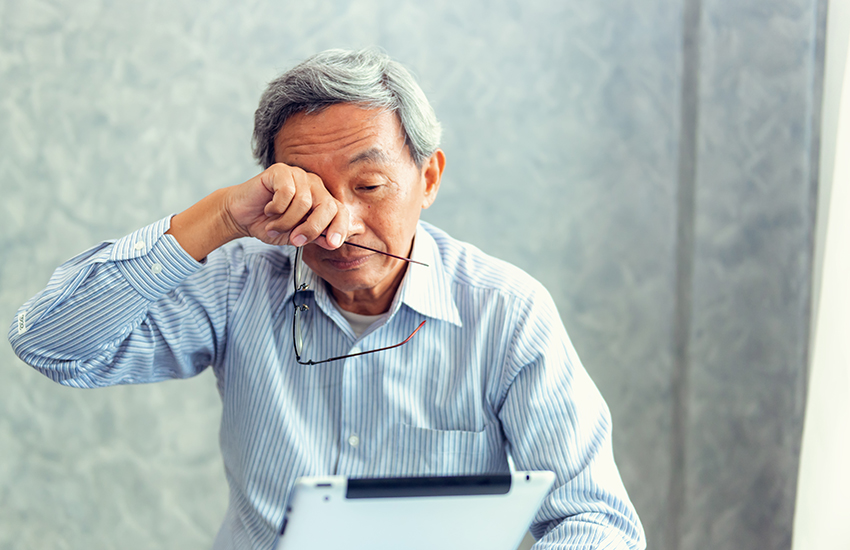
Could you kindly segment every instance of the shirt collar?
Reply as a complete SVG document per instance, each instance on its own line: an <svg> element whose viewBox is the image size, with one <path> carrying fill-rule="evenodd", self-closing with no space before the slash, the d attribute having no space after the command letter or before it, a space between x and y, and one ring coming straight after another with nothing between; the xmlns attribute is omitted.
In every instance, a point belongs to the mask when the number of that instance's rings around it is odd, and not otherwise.
<svg viewBox="0 0 850 550"><path fill-rule="evenodd" d="M415 264L409 265L396 299L416 311L428 317L449 322L458 326L462 326L460 315L452 295L450 282L447 277L437 243L420 222L418 225L410 258L428 265L428 267ZM392 311L396 309L395 302Z"/></svg>
<svg viewBox="0 0 850 550"><path fill-rule="evenodd" d="M408 265L404 278L390 308L390 314L394 315L402 304L428 317L462 326L460 315L451 293L451 284L447 277L437 243L420 222L417 227L410 258L428 266L413 264ZM327 314L332 315L329 310L336 309L328 306L332 303L325 282L305 265L305 280L309 284L308 291L315 291L317 301ZM290 272L288 279L285 301L290 299L294 291L294 272ZM294 247L287 247L290 265L294 265L295 251Z"/></svg>

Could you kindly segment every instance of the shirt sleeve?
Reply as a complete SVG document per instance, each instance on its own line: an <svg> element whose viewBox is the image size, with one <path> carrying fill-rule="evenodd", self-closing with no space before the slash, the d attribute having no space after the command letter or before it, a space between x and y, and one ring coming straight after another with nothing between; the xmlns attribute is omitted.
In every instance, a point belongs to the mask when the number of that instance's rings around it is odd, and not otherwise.
<svg viewBox="0 0 850 550"><path fill-rule="evenodd" d="M118 384L143 383L193 376L216 361L220 354L226 325L227 263L223 254L208 258L205 266L188 255L171 235L164 234L170 226L170 216L116 241L103 243L69 260L56 270L45 288L20 308L9 332L9 340L15 352L22 360L53 380L67 386L91 388Z"/></svg>
<svg viewBox="0 0 850 550"><path fill-rule="evenodd" d="M563 550L594 549L641 550L646 547L643 529L622 482L613 457L610 413L601 395L578 359L550 296L541 286L524 299L518 325L509 349L506 372L507 388L499 414L517 470L549 470L556 474L555 484L532 523L531 531L537 540L533 550Z"/></svg>

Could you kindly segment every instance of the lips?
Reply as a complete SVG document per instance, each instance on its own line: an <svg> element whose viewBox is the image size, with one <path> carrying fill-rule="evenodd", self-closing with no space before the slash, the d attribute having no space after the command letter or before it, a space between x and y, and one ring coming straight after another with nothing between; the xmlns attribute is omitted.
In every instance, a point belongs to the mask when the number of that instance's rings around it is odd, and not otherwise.
<svg viewBox="0 0 850 550"><path fill-rule="evenodd" d="M367 255L347 256L334 256L323 259L323 261L329 264L336 269L341 270L345 270L354 269L361 266L371 258L375 254L365 254Z"/></svg>

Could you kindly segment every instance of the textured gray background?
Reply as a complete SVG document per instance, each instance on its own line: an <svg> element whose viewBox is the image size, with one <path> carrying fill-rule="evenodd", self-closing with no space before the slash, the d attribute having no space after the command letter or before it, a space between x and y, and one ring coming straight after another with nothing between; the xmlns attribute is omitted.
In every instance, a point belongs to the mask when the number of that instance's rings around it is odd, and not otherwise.
<svg viewBox="0 0 850 550"><path fill-rule="evenodd" d="M647 530L651 549L789 549L803 409L825 0L455 1L411 3L386 0L283 2L205 0L126 2L102 0L0 0L0 317L11 323L16 307L42 287L57 264L103 239L115 238L189 205L215 188L242 182L258 172L249 154L253 109L268 79L324 48L378 45L414 70L444 126L448 165L439 199L424 218L529 271L550 288L580 355L613 409L617 462ZM88 391L62 389L23 365L3 342L0 352L0 549L209 548L228 498L216 442L220 409L211 372L189 381Z"/></svg>

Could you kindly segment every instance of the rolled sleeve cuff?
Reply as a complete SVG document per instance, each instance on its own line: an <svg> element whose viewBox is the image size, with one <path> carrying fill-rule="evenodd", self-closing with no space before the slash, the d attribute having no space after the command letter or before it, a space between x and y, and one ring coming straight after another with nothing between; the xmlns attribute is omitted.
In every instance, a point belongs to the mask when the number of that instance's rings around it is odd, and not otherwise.
<svg viewBox="0 0 850 550"><path fill-rule="evenodd" d="M175 288L190 275L199 270L204 265L191 257L179 244L173 236L164 234L170 227L171 215L124 237L114 243L110 258L132 287L147 299L153 301Z"/></svg>

